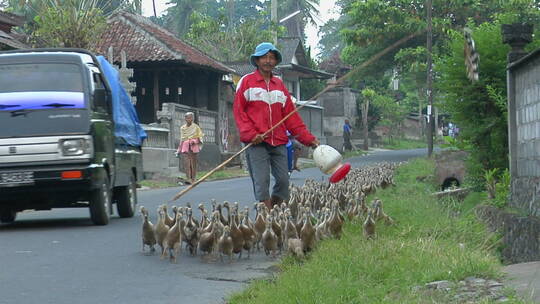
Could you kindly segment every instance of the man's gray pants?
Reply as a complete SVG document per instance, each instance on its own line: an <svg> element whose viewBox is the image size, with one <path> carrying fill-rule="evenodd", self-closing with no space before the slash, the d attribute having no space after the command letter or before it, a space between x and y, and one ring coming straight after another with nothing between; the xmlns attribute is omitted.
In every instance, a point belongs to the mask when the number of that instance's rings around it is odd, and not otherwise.
<svg viewBox="0 0 540 304"><path fill-rule="evenodd" d="M287 161L287 153L285 145L272 146L264 142L250 147L246 151L246 156L249 172L252 180L255 197L258 201L263 201L270 198L269 190L270 184L270 172L275 179L275 183L272 190L272 195L280 198L286 200L289 194L289 181Z"/></svg>

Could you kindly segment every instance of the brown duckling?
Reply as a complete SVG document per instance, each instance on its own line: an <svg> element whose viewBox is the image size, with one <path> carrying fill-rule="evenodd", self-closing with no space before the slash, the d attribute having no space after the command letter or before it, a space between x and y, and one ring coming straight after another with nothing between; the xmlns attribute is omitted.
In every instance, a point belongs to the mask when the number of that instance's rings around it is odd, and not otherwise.
<svg viewBox="0 0 540 304"><path fill-rule="evenodd" d="M233 253L235 254L239 254L238 259L240 259L242 255L242 251L244 246L244 235L242 231L238 225L237 227L236 220L234 220L236 210L232 209L232 218L230 229L230 235L232 239L233 245Z"/></svg>
<svg viewBox="0 0 540 304"><path fill-rule="evenodd" d="M283 234L281 224L279 218L278 211L277 209L273 209L273 215L271 216L272 220L272 228L277 237L277 243L280 253L282 252L283 244Z"/></svg>
<svg viewBox="0 0 540 304"><path fill-rule="evenodd" d="M264 205L264 203L261 204L257 203L257 212L256 219L254 225L254 231L255 229L257 239L256 240L257 245L257 249L260 250L260 242L261 238L266 226L265 218L262 213L262 209Z"/></svg>
<svg viewBox="0 0 540 304"><path fill-rule="evenodd" d="M374 210L374 217L375 221L384 220L386 225L392 225L394 222L394 220L384 212L383 207L383 203L380 199L376 198L372 205Z"/></svg>
<svg viewBox="0 0 540 304"><path fill-rule="evenodd" d="M165 204L163 204L162 207L162 209L165 215L164 218L164 222L167 226L171 227L173 226L175 222L175 218L169 216L167 209L167 205ZM173 213L176 211L176 206L174 206L172 207Z"/></svg>
<svg viewBox="0 0 540 304"><path fill-rule="evenodd" d="M211 199L212 213L213 214L217 209L217 203L216 199L212 198L214 199Z"/></svg>
<svg viewBox="0 0 540 304"><path fill-rule="evenodd" d="M240 224L240 220L239 213L240 215L239 208L239 203L236 201L235 201L232 206L231 210L234 211L234 216L232 216L238 225Z"/></svg>
<svg viewBox="0 0 540 304"><path fill-rule="evenodd" d="M225 225L230 225L231 217L230 205L228 201L224 201L223 206L227 211L227 215L222 222Z"/></svg>
<svg viewBox="0 0 540 304"><path fill-rule="evenodd" d="M145 252L145 246L148 246L150 248L150 252L155 252L156 237L155 234L154 226L150 220L149 219L148 212L144 206L140 206L140 212L143 218L142 233L142 252Z"/></svg>
<svg viewBox="0 0 540 304"><path fill-rule="evenodd" d="M163 209L163 205L157 209L158 216L158 220L155 227L155 231L156 241L159 246L160 246L161 252L160 254L163 255L165 247L164 241L167 234L170 228L169 226L164 223L165 213Z"/></svg>
<svg viewBox="0 0 540 304"><path fill-rule="evenodd" d="M171 262L176 263L177 256L179 255L181 248L181 241L182 237L181 222L183 215L177 211L175 224L170 228L167 234L164 243L165 245L165 249L161 257L162 258L166 257L167 253L167 249Z"/></svg>
<svg viewBox="0 0 540 304"><path fill-rule="evenodd" d="M276 257L276 252L278 248L278 239L273 229L272 228L272 224L273 220L269 217L266 221L266 225L265 230L262 235L261 241L265 252L267 256L271 253L272 257Z"/></svg>
<svg viewBox="0 0 540 304"><path fill-rule="evenodd" d="M297 258L300 259L304 258L304 254L302 240L298 238L291 238L287 240L288 253Z"/></svg>
<svg viewBox="0 0 540 304"><path fill-rule="evenodd" d="M219 217L221 224L225 225L229 225L228 219L227 219L223 216L222 209L222 205L220 204L218 204L216 208L216 209L219 213Z"/></svg>
<svg viewBox="0 0 540 304"><path fill-rule="evenodd" d="M229 262L232 262L233 246L232 237L231 239L230 232L230 227L228 226L224 226L223 233L219 239L218 240L218 250L220 254L220 258L223 263L223 255L227 255L229 258Z"/></svg>
<svg viewBox="0 0 540 304"><path fill-rule="evenodd" d="M328 229L334 238L340 239L342 231L343 223L341 219L338 215L339 212L338 207L339 209L338 202L334 201L332 208L332 212L330 216L330 218L327 225Z"/></svg>
<svg viewBox="0 0 540 304"><path fill-rule="evenodd" d="M364 236L368 239L373 239L375 236L375 226L376 228L373 212L373 210L369 209L366 218L363 225L363 230Z"/></svg>
<svg viewBox="0 0 540 304"><path fill-rule="evenodd" d="M207 210L205 209L203 204L201 203L198 208L201 212L201 218L199 221L198 227L201 228L207 227L209 223Z"/></svg>
<svg viewBox="0 0 540 304"><path fill-rule="evenodd" d="M187 244L188 250L193 257L196 253L199 235L199 230L197 225L194 220L191 208L187 208L186 213L187 211L187 220L183 228L183 233L184 239Z"/></svg>
<svg viewBox="0 0 540 304"><path fill-rule="evenodd" d="M330 212L327 208L323 208L323 220L318 223L315 228L316 232L316 240L318 241L326 239L332 236L330 234L328 231L327 224L328 224L328 220L330 216Z"/></svg>
<svg viewBox="0 0 540 304"><path fill-rule="evenodd" d="M292 214L289 212L291 211L287 209L286 213L285 211L285 216L287 219L285 225L285 235L287 239L291 239L298 238L298 232L294 224Z"/></svg>
<svg viewBox="0 0 540 304"><path fill-rule="evenodd" d="M251 219L249 215L249 207L246 206L244 209L244 214L247 218L247 222L246 222L248 227L251 227L249 228L254 229L254 223Z"/></svg>
<svg viewBox="0 0 540 304"><path fill-rule="evenodd" d="M198 251L201 251L205 256L211 253L212 253L216 246L215 246L217 242L217 237L215 227L215 223L220 220L219 219L219 215L215 212L212 217L211 221L208 227L210 227L210 231L204 232L201 235L199 239L198 247Z"/></svg>
<svg viewBox="0 0 540 304"><path fill-rule="evenodd" d="M247 251L248 253L248 259L250 258L250 254L256 239L256 234L254 230L250 227L249 226L248 219L249 221L249 216L246 212L243 216L243 217L242 221L239 227L242 232L244 240L243 249Z"/></svg>
<svg viewBox="0 0 540 304"><path fill-rule="evenodd" d="M315 246L315 230L313 226L312 225L310 218L306 212L304 212L304 223L301 230L300 234L300 238L302 241L303 247L303 251L306 252L313 250Z"/></svg>

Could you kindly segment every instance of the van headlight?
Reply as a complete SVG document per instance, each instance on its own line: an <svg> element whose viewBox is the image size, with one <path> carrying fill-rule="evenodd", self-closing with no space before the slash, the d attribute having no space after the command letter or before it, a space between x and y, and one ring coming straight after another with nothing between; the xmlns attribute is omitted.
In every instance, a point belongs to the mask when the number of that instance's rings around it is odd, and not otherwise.
<svg viewBox="0 0 540 304"><path fill-rule="evenodd" d="M92 148L91 142L87 139L81 138L79 139L66 139L61 141L60 144L63 156L77 156L91 153L91 146Z"/></svg>

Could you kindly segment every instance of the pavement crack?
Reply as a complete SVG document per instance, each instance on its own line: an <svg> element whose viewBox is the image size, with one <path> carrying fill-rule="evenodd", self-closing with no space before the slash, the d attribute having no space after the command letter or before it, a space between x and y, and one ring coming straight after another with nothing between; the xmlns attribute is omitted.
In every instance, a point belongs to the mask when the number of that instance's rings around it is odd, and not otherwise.
<svg viewBox="0 0 540 304"><path fill-rule="evenodd" d="M225 278L209 277L208 277L204 279L207 280L212 281L216 281L231 282L240 283L244 284L249 282L249 280L238 280Z"/></svg>

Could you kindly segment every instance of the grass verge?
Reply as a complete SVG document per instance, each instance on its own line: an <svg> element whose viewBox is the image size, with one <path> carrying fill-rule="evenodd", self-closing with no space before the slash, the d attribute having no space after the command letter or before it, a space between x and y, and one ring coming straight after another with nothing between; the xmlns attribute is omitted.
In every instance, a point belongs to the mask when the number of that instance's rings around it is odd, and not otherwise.
<svg viewBox="0 0 540 304"><path fill-rule="evenodd" d="M270 279L255 281L244 291L231 296L227 303L393 303L448 303L448 299L441 295L425 292L418 288L426 283L441 280L459 281L471 276L497 279L501 277L501 264L497 256L496 247L499 243L500 236L488 233L483 224L477 220L474 214L474 207L483 198L482 194L471 193L463 203L452 200L438 202L429 194L435 191L434 185L415 180L417 176L426 176L433 172L433 161L425 159L417 159L399 168L395 178L396 186L378 191L375 195L384 202L386 212L396 220L396 224L392 226L378 225L376 240L363 239L361 222L346 222L342 239L323 241L305 262L298 262L286 256L280 264L281 272ZM509 290L510 303L523 303L514 299ZM372 194L367 201L374 199Z"/></svg>
<svg viewBox="0 0 540 304"><path fill-rule="evenodd" d="M366 155L367 153L367 152L363 150L358 149L356 150L351 151L347 151L343 153L342 152L343 159L351 158L352 157Z"/></svg>
<svg viewBox="0 0 540 304"><path fill-rule="evenodd" d="M428 142L419 140L401 139L394 139L391 143L387 140L383 140L382 144L382 148L387 149L395 150L408 149L427 148L427 143Z"/></svg>
<svg viewBox="0 0 540 304"><path fill-rule="evenodd" d="M174 187L179 185L169 180L154 180L146 179L148 180L143 180L138 183L143 187L147 187L153 189L165 188L170 187Z"/></svg>
<svg viewBox="0 0 540 304"><path fill-rule="evenodd" d="M226 167L213 173L213 174L206 178L205 181L219 180L223 179L227 179L236 177L249 176L243 169L237 167L229 168ZM153 189L162 188L173 187L177 187L178 185L174 178L167 178L169 179L151 180L142 180L140 183L141 186L148 187ZM198 180L210 171L201 171L197 173Z"/></svg>
<svg viewBox="0 0 540 304"><path fill-rule="evenodd" d="M248 176L249 174L243 169L236 167L232 168L225 168L217 171L208 177L206 180L207 181L215 180L232 178L237 177ZM197 176L198 180L200 178L209 172L210 171L202 171L197 173Z"/></svg>

